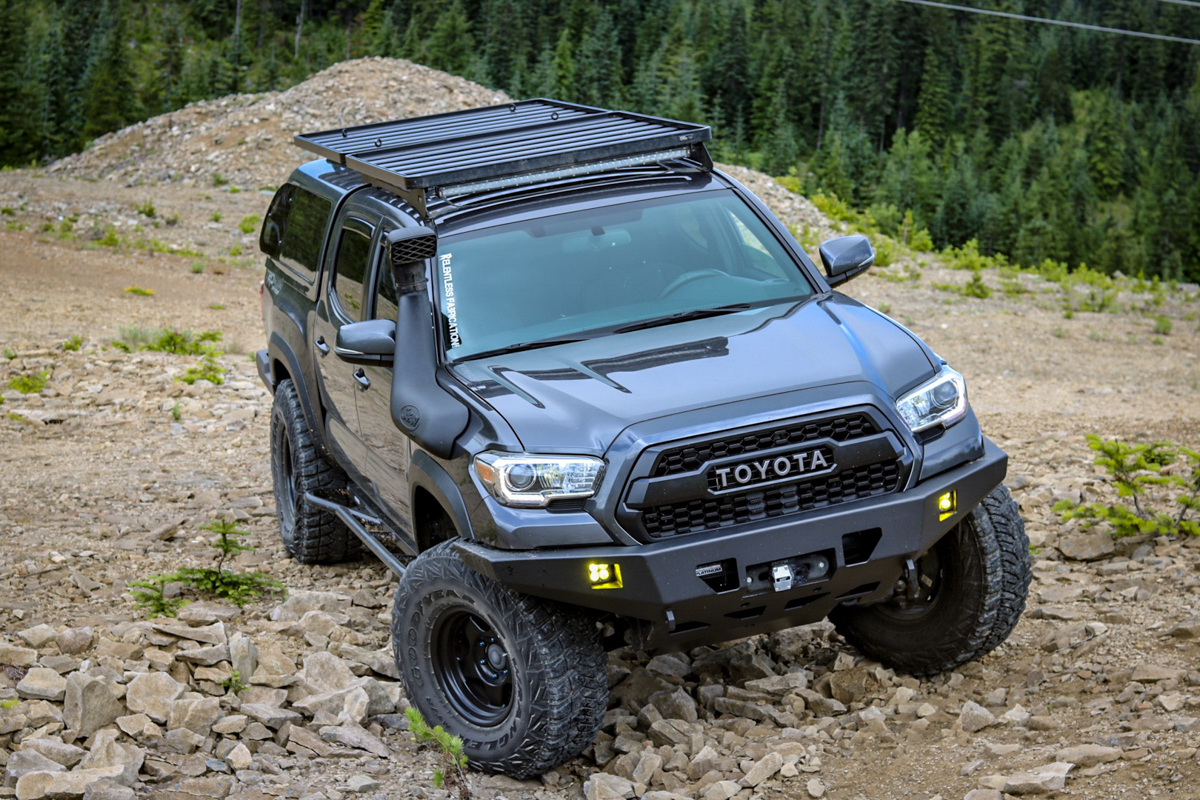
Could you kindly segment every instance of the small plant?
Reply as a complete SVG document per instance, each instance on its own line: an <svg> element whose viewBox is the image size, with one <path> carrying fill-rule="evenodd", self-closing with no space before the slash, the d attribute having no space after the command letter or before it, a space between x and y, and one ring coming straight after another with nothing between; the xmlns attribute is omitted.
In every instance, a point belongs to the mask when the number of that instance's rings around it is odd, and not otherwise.
<svg viewBox="0 0 1200 800"><path fill-rule="evenodd" d="M97 241L98 244L109 247L117 247L122 242L114 227L108 226L101 237Z"/></svg>
<svg viewBox="0 0 1200 800"><path fill-rule="evenodd" d="M121 327L121 337L124 342L143 350L172 353L179 355L203 355L216 349L215 345L223 339L221 331L205 331L195 335L189 330L169 329L148 329L135 326Z"/></svg>
<svg viewBox="0 0 1200 800"><path fill-rule="evenodd" d="M174 617L178 612L188 601L181 597L167 597L166 592L166 585L171 582L176 582L179 578L174 574L152 576L144 580L131 581L129 586L133 587L130 592L133 596L137 607L146 609L149 617Z"/></svg>
<svg viewBox="0 0 1200 800"><path fill-rule="evenodd" d="M1066 500L1058 502L1053 508L1064 520L1079 519L1085 529L1104 523L1110 525L1113 536L1120 537L1142 534L1159 535L1200 535L1200 523L1188 519L1189 512L1200 509L1200 452L1166 442L1133 445L1088 435L1089 447L1098 453L1094 462L1104 468L1119 496L1126 504L1095 503L1079 504ZM1171 500L1180 507L1177 515L1150 508L1151 499L1161 499L1173 489L1175 495Z"/></svg>
<svg viewBox="0 0 1200 800"><path fill-rule="evenodd" d="M205 263L200 260L195 260L190 264L189 269L192 274L199 274L203 273L205 267Z"/></svg>
<svg viewBox="0 0 1200 800"><path fill-rule="evenodd" d="M182 417L181 403L177 400L172 407L170 411L172 417L175 422L180 422Z"/></svg>
<svg viewBox="0 0 1200 800"><path fill-rule="evenodd" d="M133 353L133 348L128 344L119 340L113 340L109 345L125 353Z"/></svg>
<svg viewBox="0 0 1200 800"><path fill-rule="evenodd" d="M11 361L18 357L18 353L10 348L5 348L1 351L5 358Z"/></svg>
<svg viewBox="0 0 1200 800"><path fill-rule="evenodd" d="M226 310L226 305L218 303L213 303L208 306L209 309L214 310Z"/></svg>
<svg viewBox="0 0 1200 800"><path fill-rule="evenodd" d="M222 679L218 684L235 695L248 687L241 679L241 675L240 671L235 669L228 678Z"/></svg>
<svg viewBox="0 0 1200 800"><path fill-rule="evenodd" d="M206 380L215 385L220 385L224 383L223 375L227 370L220 366L216 359L215 352L207 352L198 363L188 368L183 375L179 376L176 380L192 385L198 380Z"/></svg>
<svg viewBox="0 0 1200 800"><path fill-rule="evenodd" d="M235 245L230 248L229 252L230 256L236 257L241 255L243 252L243 248L239 245Z"/></svg>
<svg viewBox="0 0 1200 800"><path fill-rule="evenodd" d="M180 216L177 214L171 214L163 220L167 226L173 226L177 225L180 221Z"/></svg>
<svg viewBox="0 0 1200 800"><path fill-rule="evenodd" d="M213 546L219 553L216 567L202 568L183 568L172 574L172 578L185 583L203 593L227 600L240 607L268 593L284 590L283 583L257 571L242 573L224 568L225 559L243 552L254 552L254 548L241 543L240 538L249 534L230 520L216 520L200 528L218 534Z"/></svg>
<svg viewBox="0 0 1200 800"><path fill-rule="evenodd" d="M1154 318L1153 333L1161 335L1168 335L1171 333L1173 326L1173 322L1169 317L1163 316L1157 316Z"/></svg>
<svg viewBox="0 0 1200 800"><path fill-rule="evenodd" d="M877 308L878 311L883 314L889 314L892 309L891 304L887 303L880 303Z"/></svg>
<svg viewBox="0 0 1200 800"><path fill-rule="evenodd" d="M64 351L80 351L84 339L78 335L73 335L63 342L62 347Z"/></svg>
<svg viewBox="0 0 1200 800"><path fill-rule="evenodd" d="M145 288L135 285L127 287L122 291L128 294L139 296L154 296L155 292L153 289Z"/></svg>
<svg viewBox="0 0 1200 800"><path fill-rule="evenodd" d="M7 216L15 216L15 210L11 207L6 206L4 207L0 207L0 214Z"/></svg>
<svg viewBox="0 0 1200 800"><path fill-rule="evenodd" d="M258 215L248 215L241 219L238 226L242 233L247 234L251 234L260 227L262 217Z"/></svg>
<svg viewBox="0 0 1200 800"><path fill-rule="evenodd" d="M155 218L157 214L155 205L152 199L149 199L144 202L135 206L135 209L137 213L148 218Z"/></svg>
<svg viewBox="0 0 1200 800"><path fill-rule="evenodd" d="M9 230L17 231L21 231L25 230L26 226L24 222L18 221L11 221L6 223L5 227Z"/></svg>
<svg viewBox="0 0 1200 800"><path fill-rule="evenodd" d="M212 175L212 185L215 187L219 187L227 185L230 182L225 178L217 174Z"/></svg>
<svg viewBox="0 0 1200 800"><path fill-rule="evenodd" d="M9 381L10 388L23 394L33 394L41 392L47 385L50 371L43 371L13 377Z"/></svg>
<svg viewBox="0 0 1200 800"><path fill-rule="evenodd" d="M971 280L961 289L964 296L982 299L987 299L991 293L989 288L983 281L980 271L976 270L973 274Z"/></svg>
<svg viewBox="0 0 1200 800"><path fill-rule="evenodd" d="M14 709L19 705L20 699L15 697L0 701L0 709L7 711Z"/></svg>
<svg viewBox="0 0 1200 800"><path fill-rule="evenodd" d="M430 728L417 708L411 706L404 711L409 723L409 730L417 744L431 744L437 749L444 766L433 771L433 787L437 789L457 790L460 800L468 800L471 796L466 772L467 766L467 758L463 751L463 743L460 738L449 734L439 725Z"/></svg>
<svg viewBox="0 0 1200 800"><path fill-rule="evenodd" d="M1061 339L1067 337L1067 329L1060 325L1055 327L1052 331L1052 335L1056 338Z"/></svg>
<svg viewBox="0 0 1200 800"><path fill-rule="evenodd" d="M214 211L210 216L210 222L218 223L222 221L223 217L222 213L219 211Z"/></svg>

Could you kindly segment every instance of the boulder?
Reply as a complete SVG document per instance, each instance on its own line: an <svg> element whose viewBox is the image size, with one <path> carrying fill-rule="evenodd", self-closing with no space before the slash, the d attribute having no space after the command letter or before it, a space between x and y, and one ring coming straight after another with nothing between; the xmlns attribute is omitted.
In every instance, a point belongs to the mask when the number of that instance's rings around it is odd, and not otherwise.
<svg viewBox="0 0 1200 800"><path fill-rule="evenodd" d="M1111 535L1102 533L1076 533L1060 537L1055 545L1065 558L1080 561L1093 561L1109 557L1115 554L1116 550L1114 541Z"/></svg>
<svg viewBox="0 0 1200 800"><path fill-rule="evenodd" d="M105 681L84 673L77 672L71 674L66 680L64 697L63 722L80 736L86 738L99 729L112 723L126 712L125 706Z"/></svg>
<svg viewBox="0 0 1200 800"><path fill-rule="evenodd" d="M16 689L18 695L27 699L39 699L53 701L61 701L65 695L66 681L57 671L43 667L36 667L29 670L17 684Z"/></svg>
<svg viewBox="0 0 1200 800"><path fill-rule="evenodd" d="M208 697L199 699L183 699L177 700L172 704L167 724L168 731L184 728L192 731L202 736L208 736L214 723L223 716L219 699L215 697Z"/></svg>
<svg viewBox="0 0 1200 800"><path fill-rule="evenodd" d="M126 704L131 712L144 713L156 722L166 722L170 715L172 706L187 688L164 672L151 672L138 675L127 685Z"/></svg>
<svg viewBox="0 0 1200 800"><path fill-rule="evenodd" d="M140 747L118 743L116 733L110 730L104 730L97 733L91 749L79 765L81 769L107 768L114 766L121 766L121 773L110 778L115 782L124 786L131 787L136 781L145 759L145 753Z"/></svg>
<svg viewBox="0 0 1200 800"><path fill-rule="evenodd" d="M45 798L69 798L82 797L89 786L101 780L114 778L122 773L120 765L94 769L77 770L70 772L60 771L30 772L18 779L16 786L16 796L18 800L41 800Z"/></svg>

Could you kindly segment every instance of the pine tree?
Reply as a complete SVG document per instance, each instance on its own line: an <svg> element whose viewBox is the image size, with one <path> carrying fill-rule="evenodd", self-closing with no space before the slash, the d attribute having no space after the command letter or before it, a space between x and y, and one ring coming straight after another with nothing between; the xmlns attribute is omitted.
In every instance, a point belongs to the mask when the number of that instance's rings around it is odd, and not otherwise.
<svg viewBox="0 0 1200 800"><path fill-rule="evenodd" d="M83 136L92 138L117 129L134 120L136 112L136 97L132 80L132 66L130 57L127 27L127 11L123 0L107 0L101 10L99 22L93 37L85 81L83 112L84 119Z"/></svg>
<svg viewBox="0 0 1200 800"><path fill-rule="evenodd" d="M25 52L24 30L27 24L26 10L20 0L0 0L0 164L13 165L27 162L33 153L27 89L22 79L22 69Z"/></svg>
<svg viewBox="0 0 1200 800"><path fill-rule="evenodd" d="M951 126L951 78L949 66L943 58L938 44L934 44L927 51L922 77L915 126L933 147L940 148L945 141Z"/></svg>
<svg viewBox="0 0 1200 800"><path fill-rule="evenodd" d="M474 52L475 42L471 32L471 23L459 0L455 1L441 14L428 40L428 66L453 73L460 73L466 69Z"/></svg>

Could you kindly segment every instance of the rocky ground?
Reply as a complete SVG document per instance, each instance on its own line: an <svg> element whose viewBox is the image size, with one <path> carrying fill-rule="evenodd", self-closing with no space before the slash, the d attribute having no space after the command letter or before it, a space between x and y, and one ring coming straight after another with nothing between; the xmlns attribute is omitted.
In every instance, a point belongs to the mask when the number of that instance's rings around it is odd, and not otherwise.
<svg viewBox="0 0 1200 800"><path fill-rule="evenodd" d="M413 744L399 715L405 706L388 652L391 577L373 561L313 569L289 562L278 540L267 456L268 397L248 356L260 339L255 231L242 232L240 220L262 214L268 198L256 190L279 182L296 157L287 141L311 111L321 127L489 102L494 93L403 62L364 61L334 68L280 96L211 102L113 136L54 170L0 173L0 471L0 528L7 536L0 564L0 797L191 798L449 797L430 785L436 757ZM1120 294L1112 313L1062 315L1064 288L1027 276L983 275L996 292L985 301L934 288L966 278L929 258L903 261L855 280L846 290L909 326L966 375L983 428L1011 454L1009 479L1034 545L1035 574L1028 611L1008 642L979 662L931 679L914 679L865 660L823 624L680 654L614 653L611 658L612 705L603 731L587 755L532 782L472 774L473 795L499 798L695 798L922 798L987 800L1033 794L1086 798L1193 797L1200 777L1200 542L1090 536L1050 511L1054 501L1114 496L1091 461L1084 435L1200 444L1200 376L1196 289ZM237 608L201 601L185 607L177 620L147 618L129 595L129 581L212 561L211 533L199 527L217 516L236 519L258 551L237 556L233 565L280 579L288 593ZM112 343L161 327L222 332L223 384L179 382L198 357L118 348ZM805 201L753 172L736 172L792 225L836 231ZM235 130L257 115L258 163L239 154ZM10 387L11 379L44 374L46 387L28 395ZM1173 320L1171 333L1153 331L1153 315ZM331 98L360 94L366 99L338 108ZM405 89L373 95L381 78Z"/></svg>

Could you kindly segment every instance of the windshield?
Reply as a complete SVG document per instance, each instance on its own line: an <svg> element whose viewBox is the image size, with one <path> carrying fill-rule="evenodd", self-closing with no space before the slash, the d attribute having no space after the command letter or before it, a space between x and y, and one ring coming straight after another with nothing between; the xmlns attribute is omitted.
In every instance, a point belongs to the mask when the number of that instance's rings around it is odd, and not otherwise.
<svg viewBox="0 0 1200 800"><path fill-rule="evenodd" d="M508 224L443 239L436 268L444 347L453 361L499 351L523 349L760 306L807 297L814 291L798 266L756 215L730 190L628 203Z"/></svg>

